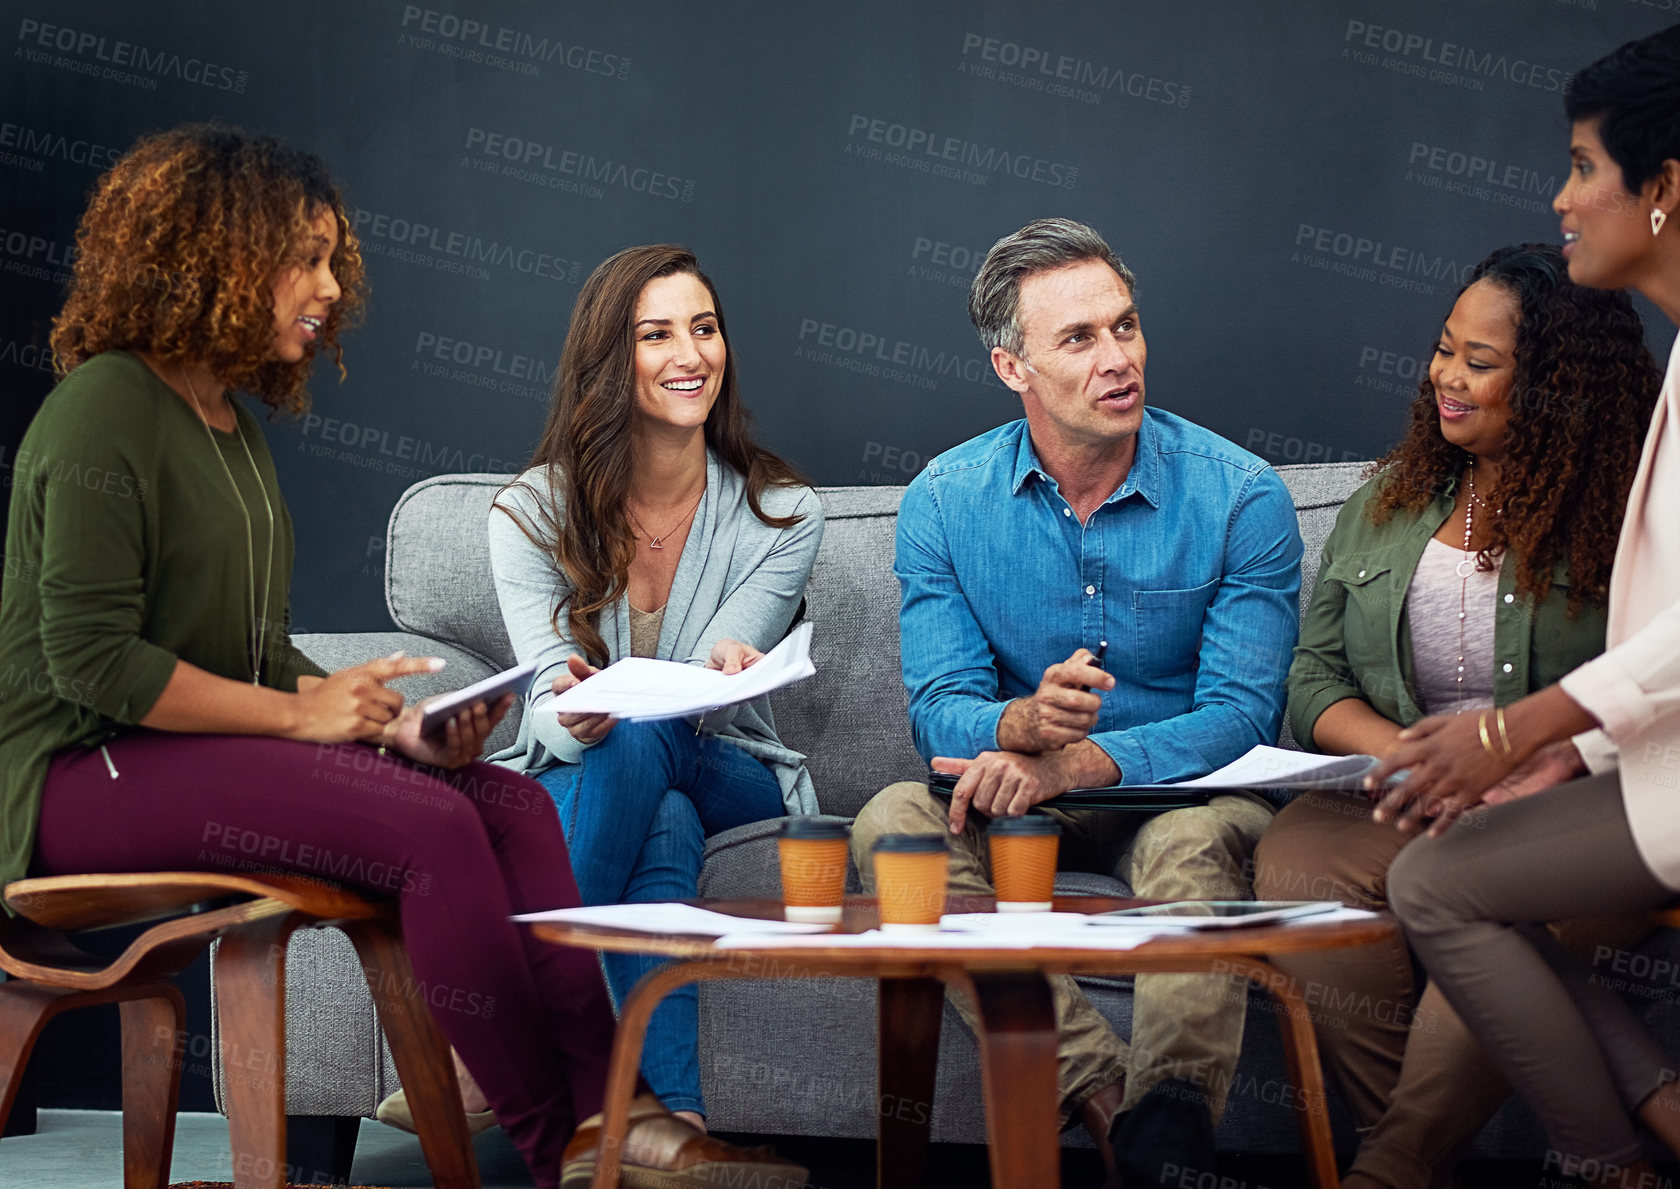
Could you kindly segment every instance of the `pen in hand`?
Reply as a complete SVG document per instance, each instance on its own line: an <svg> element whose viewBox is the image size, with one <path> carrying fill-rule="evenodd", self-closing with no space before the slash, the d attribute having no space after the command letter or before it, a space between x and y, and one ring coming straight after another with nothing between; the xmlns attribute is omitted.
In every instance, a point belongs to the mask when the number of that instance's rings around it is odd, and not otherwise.
<svg viewBox="0 0 1680 1189"><path fill-rule="evenodd" d="M1087 663L1091 667L1101 670L1104 670L1104 662L1108 645L1108 641L1105 639L1100 641L1097 651ZM1088 690L1090 687L1084 687Z"/></svg>

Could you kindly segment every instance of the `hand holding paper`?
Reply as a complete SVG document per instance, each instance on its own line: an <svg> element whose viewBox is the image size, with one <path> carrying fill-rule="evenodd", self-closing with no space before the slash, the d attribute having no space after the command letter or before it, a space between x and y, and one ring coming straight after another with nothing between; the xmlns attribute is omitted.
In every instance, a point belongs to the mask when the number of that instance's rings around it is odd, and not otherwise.
<svg viewBox="0 0 1680 1189"><path fill-rule="evenodd" d="M815 670L809 656L811 624L802 622L770 653L735 674L675 662L635 657L625 658L577 683L534 709L550 710L565 714L609 715L634 721L682 717L751 700L814 674Z"/></svg>
<svg viewBox="0 0 1680 1189"><path fill-rule="evenodd" d="M577 739L586 745L592 744L605 737L618 720L608 715L560 713L558 717L560 725L564 727ZM567 659L566 670L554 680L553 689L555 694L562 693L601 671L589 664L581 654L574 654Z"/></svg>

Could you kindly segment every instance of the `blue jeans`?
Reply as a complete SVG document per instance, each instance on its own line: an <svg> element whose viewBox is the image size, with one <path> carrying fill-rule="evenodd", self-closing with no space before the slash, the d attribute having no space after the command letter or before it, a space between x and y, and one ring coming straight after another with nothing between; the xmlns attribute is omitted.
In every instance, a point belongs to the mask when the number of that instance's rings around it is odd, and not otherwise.
<svg viewBox="0 0 1680 1189"><path fill-rule="evenodd" d="M705 837L751 822L785 814L779 783L765 765L729 741L698 733L682 719L647 723L621 721L576 764L558 764L537 776L557 805L576 882L585 905L665 901L696 897ZM650 1019L642 1061L643 1076L668 1109L704 1112L698 1062L698 995L691 984L665 998ZM652 955L606 954L602 959L613 998L620 1003L644 974L666 963Z"/></svg>

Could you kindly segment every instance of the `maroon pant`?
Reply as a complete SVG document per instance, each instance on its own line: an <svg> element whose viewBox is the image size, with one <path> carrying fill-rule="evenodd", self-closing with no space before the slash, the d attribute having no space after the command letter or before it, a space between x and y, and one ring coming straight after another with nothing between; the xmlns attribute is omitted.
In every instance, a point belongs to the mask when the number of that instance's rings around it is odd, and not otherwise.
<svg viewBox="0 0 1680 1189"><path fill-rule="evenodd" d="M509 915L580 904L557 812L542 785L485 762L450 772L416 766L359 745L321 745L247 736L176 735L140 730L108 744L115 779L99 750L64 752L53 760L45 786L33 871L45 875L169 870L295 872L396 898L411 963L439 1025L477 1081L541 1187L557 1185L561 1153L578 1120L601 1110L614 1017L594 954L537 943Z"/></svg>

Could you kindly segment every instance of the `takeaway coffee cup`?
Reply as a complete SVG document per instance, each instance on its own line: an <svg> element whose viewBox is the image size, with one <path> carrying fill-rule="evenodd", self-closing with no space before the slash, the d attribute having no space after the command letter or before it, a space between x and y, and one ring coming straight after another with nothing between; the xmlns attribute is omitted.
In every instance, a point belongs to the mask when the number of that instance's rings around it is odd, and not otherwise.
<svg viewBox="0 0 1680 1189"><path fill-rule="evenodd" d="M849 846L849 827L842 821L810 817L792 817L784 821L778 841L785 917L790 921L833 923L841 920Z"/></svg>
<svg viewBox="0 0 1680 1189"><path fill-rule="evenodd" d="M881 927L883 931L937 931L945 906L949 869L948 847L944 836L937 834L888 834L878 839L873 848L873 861Z"/></svg>
<svg viewBox="0 0 1680 1189"><path fill-rule="evenodd" d="M998 912L1051 911L1059 841L1060 825L1054 818L1041 814L1030 814L1022 816L995 818L987 831Z"/></svg>

